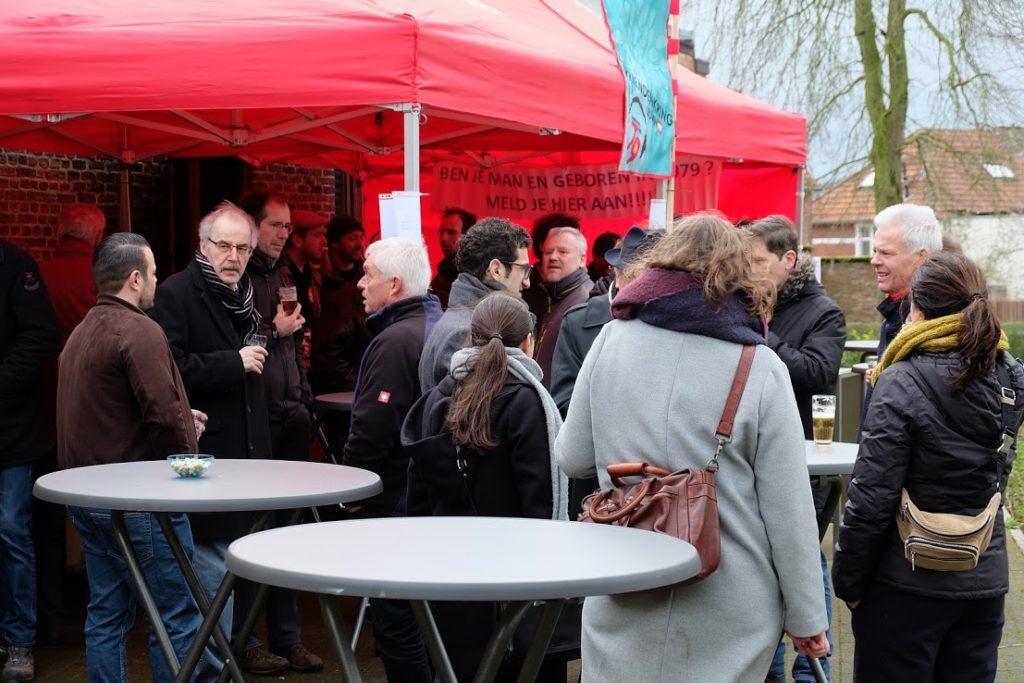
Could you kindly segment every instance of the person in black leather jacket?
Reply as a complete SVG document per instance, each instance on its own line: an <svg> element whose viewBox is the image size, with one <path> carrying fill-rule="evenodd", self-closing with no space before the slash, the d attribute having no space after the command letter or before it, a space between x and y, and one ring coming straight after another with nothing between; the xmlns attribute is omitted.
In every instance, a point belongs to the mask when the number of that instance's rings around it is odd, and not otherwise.
<svg viewBox="0 0 1024 683"><path fill-rule="evenodd" d="M974 263L962 256L942 254L928 259L914 275L911 291L911 319L888 347L875 372L875 391L863 424L862 439L835 552L833 574L835 594L851 607L855 647L854 676L856 681L914 680L994 681L1009 581L1006 542L1001 512L996 515L992 539L973 570L937 571L910 564L895 524L902 488L922 511L976 516L997 490L1003 490L1012 465L1013 449L1004 467L996 456L1003 436L1002 394L1015 398L1006 429L1015 432L1024 416L1024 368L1004 351L1009 346L989 303L984 277Z"/></svg>

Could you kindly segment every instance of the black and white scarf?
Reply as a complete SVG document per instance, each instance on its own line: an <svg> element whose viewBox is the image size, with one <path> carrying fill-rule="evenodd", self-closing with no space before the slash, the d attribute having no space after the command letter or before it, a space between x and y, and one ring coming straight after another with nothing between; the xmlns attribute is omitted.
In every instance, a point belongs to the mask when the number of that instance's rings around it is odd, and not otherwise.
<svg viewBox="0 0 1024 683"><path fill-rule="evenodd" d="M213 294L222 304L228 312L234 328L242 339L251 334L259 333L261 321L261 316L254 306L253 297L253 289L248 274L243 271L242 276L237 285L234 289L222 281L218 276L212 265L202 252L197 250L195 257L201 269L206 285Z"/></svg>

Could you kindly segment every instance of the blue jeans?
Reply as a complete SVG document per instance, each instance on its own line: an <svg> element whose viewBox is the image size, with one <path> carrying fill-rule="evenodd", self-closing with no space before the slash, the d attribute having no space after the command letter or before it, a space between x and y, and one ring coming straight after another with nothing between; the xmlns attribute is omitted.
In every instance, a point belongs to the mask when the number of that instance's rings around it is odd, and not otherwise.
<svg viewBox="0 0 1024 683"><path fill-rule="evenodd" d="M808 660L804 655L797 654L793 662L792 674L794 681L801 682L807 681L811 682L816 681ZM823 552L821 558L824 590L824 594L828 623L831 624L832 614L832 599L827 562ZM785 640L777 648L768 675L784 675L785 671L784 659L785 655ZM828 657L820 657L819 661L825 676L831 678ZM833 646L830 629L826 633L830 649L829 656L831 656Z"/></svg>
<svg viewBox="0 0 1024 683"><path fill-rule="evenodd" d="M0 468L0 639L7 644L23 647L34 646L36 626L36 569L32 530L32 501L33 469L31 464Z"/></svg>
<svg viewBox="0 0 1024 683"><path fill-rule="evenodd" d="M69 515L81 535L90 592L85 631L89 682L127 682L126 642L134 622L136 610L136 595L126 564L115 542L110 510L91 508L69 507ZM124 517L129 539L148 587L155 601L179 661L184 660L200 626L201 614L155 517L148 513L126 513ZM149 637L150 658L153 681L169 681L173 679L157 639L151 630ZM187 554L192 555L193 545L190 527L184 514L170 515L171 523Z"/></svg>

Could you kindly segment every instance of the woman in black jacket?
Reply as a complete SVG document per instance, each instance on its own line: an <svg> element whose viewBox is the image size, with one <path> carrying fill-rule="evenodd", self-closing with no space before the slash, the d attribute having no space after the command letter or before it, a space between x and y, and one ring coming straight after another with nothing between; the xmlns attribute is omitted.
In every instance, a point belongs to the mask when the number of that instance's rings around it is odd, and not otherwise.
<svg viewBox="0 0 1024 683"><path fill-rule="evenodd" d="M851 607L855 645L854 678L858 681L994 681L1008 585L1008 567L1001 509L996 513L991 541L972 569L942 571L922 567L905 547L896 524L903 489L921 511L973 516L983 512L995 493L1004 490L1015 450L1011 446L1008 458L998 452L1005 430L1015 434L1024 414L1024 371L1006 352L1009 346L989 303L984 277L977 266L963 256L941 254L926 261L915 274L911 289L911 318L888 348L874 374L875 390L863 422L862 438L836 548L833 573L835 593ZM1011 400L1004 420L1002 395Z"/></svg>
<svg viewBox="0 0 1024 683"><path fill-rule="evenodd" d="M533 317L522 300L497 292L482 299L475 307L470 329L470 346L453 354L450 374L413 406L403 426L402 441L409 456L407 515L472 515L566 519L566 479L551 461L551 446L562 422L556 406L541 384L541 368L529 357L533 344ZM495 604L463 603L432 603L432 610L459 681L471 681L495 623ZM565 680L564 661L550 668L560 669L561 681Z"/></svg>

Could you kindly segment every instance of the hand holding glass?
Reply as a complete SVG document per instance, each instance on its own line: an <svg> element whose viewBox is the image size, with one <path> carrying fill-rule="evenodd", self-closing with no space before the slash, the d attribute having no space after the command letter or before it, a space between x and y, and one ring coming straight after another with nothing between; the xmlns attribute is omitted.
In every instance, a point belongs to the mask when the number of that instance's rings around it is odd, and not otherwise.
<svg viewBox="0 0 1024 683"><path fill-rule="evenodd" d="M265 349L267 346L267 338L265 335L257 334L248 334L244 340L244 345L249 346L257 346Z"/></svg>
<svg viewBox="0 0 1024 683"><path fill-rule="evenodd" d="M836 397L832 395L813 395L811 403L813 437L816 444L823 445L828 445L832 443L834 430L836 406Z"/></svg>

